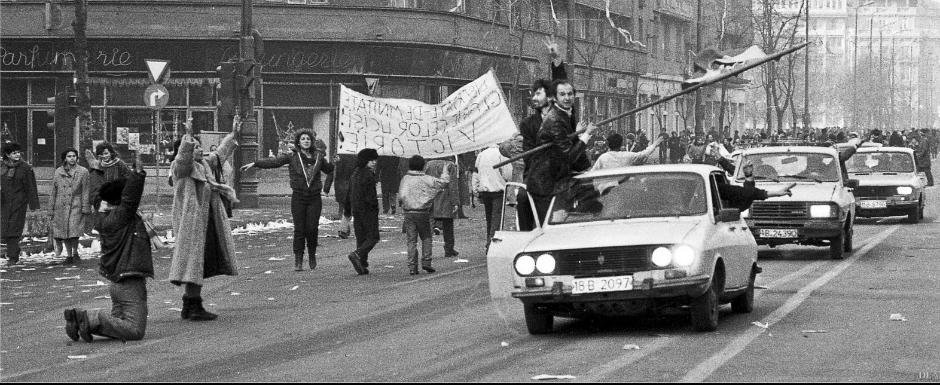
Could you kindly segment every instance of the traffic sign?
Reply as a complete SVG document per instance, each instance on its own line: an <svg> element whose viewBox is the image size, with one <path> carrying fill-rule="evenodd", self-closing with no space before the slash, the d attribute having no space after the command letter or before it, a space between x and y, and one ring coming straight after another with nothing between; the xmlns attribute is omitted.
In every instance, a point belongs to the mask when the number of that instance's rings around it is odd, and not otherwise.
<svg viewBox="0 0 940 385"><path fill-rule="evenodd" d="M147 87L144 92L144 104L150 108L156 110L161 109L167 105L169 100L169 92L162 84L154 84Z"/></svg>
<svg viewBox="0 0 940 385"><path fill-rule="evenodd" d="M169 60L153 59L145 59L149 74L153 83L159 83L161 79L169 64Z"/></svg>

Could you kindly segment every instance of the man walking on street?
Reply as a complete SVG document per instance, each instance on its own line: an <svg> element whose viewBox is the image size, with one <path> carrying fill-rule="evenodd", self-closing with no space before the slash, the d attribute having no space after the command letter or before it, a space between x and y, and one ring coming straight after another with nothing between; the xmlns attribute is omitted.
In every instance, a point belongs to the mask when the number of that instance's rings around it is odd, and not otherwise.
<svg viewBox="0 0 940 385"><path fill-rule="evenodd" d="M409 171L402 179L399 185L398 203L401 207L404 216L403 227L407 237L408 263L411 275L418 275L418 262L417 239L420 238L422 242L422 251L421 268L430 274L436 271L431 265L432 255L431 209L434 199L443 189L447 188L450 181L450 168L444 168L442 178L435 178L424 173L425 161L423 157L416 155L409 159Z"/></svg>
<svg viewBox="0 0 940 385"><path fill-rule="evenodd" d="M379 224L378 219L379 209L378 198L376 194L377 179L375 173L378 154L375 149L367 148L360 151L357 155L357 166L351 177L349 192L349 201L351 213L353 220L357 249L349 254L348 258L359 276L369 274L368 266L368 254L379 241Z"/></svg>
<svg viewBox="0 0 940 385"><path fill-rule="evenodd" d="M494 233L498 230L503 209L502 198L507 182L512 176L512 165L508 164L494 170L493 165L508 159L502 155L496 145L492 145L478 155L476 163L477 172L473 176L473 190L478 196L484 207L486 222L486 247L488 248Z"/></svg>

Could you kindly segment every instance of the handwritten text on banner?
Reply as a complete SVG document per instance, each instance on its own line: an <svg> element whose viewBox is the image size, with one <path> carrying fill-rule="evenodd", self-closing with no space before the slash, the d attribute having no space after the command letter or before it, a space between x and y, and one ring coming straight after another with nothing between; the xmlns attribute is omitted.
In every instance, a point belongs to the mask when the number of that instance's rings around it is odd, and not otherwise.
<svg viewBox="0 0 940 385"><path fill-rule="evenodd" d="M517 130L495 75L491 71L457 90L440 103L433 105L407 99L376 98L358 93L345 87L341 87L339 122L339 130L344 139L339 146L339 153L355 153L366 148L375 148L379 154L406 157L419 155L430 158L443 157L480 149L509 139Z"/></svg>

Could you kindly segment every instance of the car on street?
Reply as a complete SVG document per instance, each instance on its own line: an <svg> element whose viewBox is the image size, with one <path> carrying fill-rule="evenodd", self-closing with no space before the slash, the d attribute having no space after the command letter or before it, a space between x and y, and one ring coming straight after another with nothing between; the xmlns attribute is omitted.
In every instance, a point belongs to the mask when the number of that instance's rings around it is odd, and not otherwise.
<svg viewBox="0 0 940 385"><path fill-rule="evenodd" d="M777 188L785 184L798 183L792 190L792 196L775 197L762 201L756 201L742 215L758 244L773 247L784 244L796 244L829 247L831 259L844 259L844 253L852 251L856 203L851 190L858 185L858 180L844 179L838 151L831 147L797 146L780 146L746 149L739 158L735 169L734 184L744 184L743 166L752 165L754 178L758 188L766 189Z"/></svg>
<svg viewBox="0 0 940 385"><path fill-rule="evenodd" d="M847 171L852 178L859 180L859 186L853 191L856 198L856 212L861 217L907 216L909 222L917 224L923 217L925 203L925 174L916 172L914 153L912 149L904 147L866 147L862 146L846 163Z"/></svg>
<svg viewBox="0 0 940 385"><path fill-rule="evenodd" d="M640 166L599 170L577 176L573 187L569 190L570 204L563 204L556 197L540 227L530 232L497 231L487 253L490 290L494 297L516 298L522 301L527 330L534 335L553 331L554 317L616 316L645 314L664 308L688 308L695 330L710 331L717 329L719 304L731 302L732 311L747 313L753 310L755 277L761 271L757 265L757 244L737 210L722 201L716 185L729 182L724 170L708 165L673 164Z"/></svg>

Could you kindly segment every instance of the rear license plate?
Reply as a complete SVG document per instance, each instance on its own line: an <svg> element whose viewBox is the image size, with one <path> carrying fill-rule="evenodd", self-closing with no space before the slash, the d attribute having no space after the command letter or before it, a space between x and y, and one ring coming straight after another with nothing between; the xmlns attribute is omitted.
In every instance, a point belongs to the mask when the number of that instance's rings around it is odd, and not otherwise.
<svg viewBox="0 0 940 385"><path fill-rule="evenodd" d="M869 209L886 208L888 203L884 200L861 200L860 203L860 207L864 209Z"/></svg>
<svg viewBox="0 0 940 385"><path fill-rule="evenodd" d="M795 229L761 229L759 234L761 238L798 238L798 231Z"/></svg>
<svg viewBox="0 0 940 385"><path fill-rule="evenodd" d="M573 288L572 293L576 294L605 292L620 291L627 291L633 289L632 282L634 277L630 276L614 276L612 277L584 278L580 279L574 279L572 282Z"/></svg>

